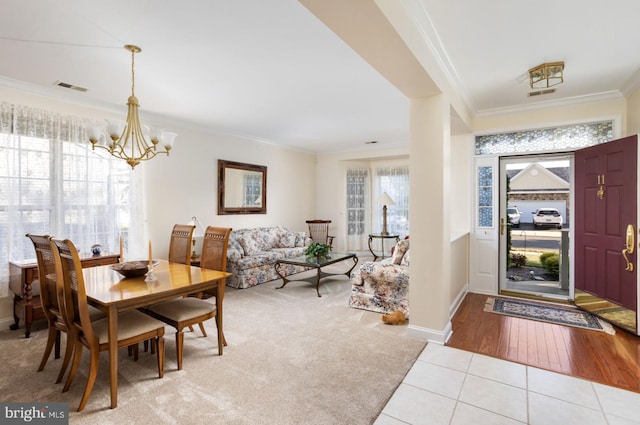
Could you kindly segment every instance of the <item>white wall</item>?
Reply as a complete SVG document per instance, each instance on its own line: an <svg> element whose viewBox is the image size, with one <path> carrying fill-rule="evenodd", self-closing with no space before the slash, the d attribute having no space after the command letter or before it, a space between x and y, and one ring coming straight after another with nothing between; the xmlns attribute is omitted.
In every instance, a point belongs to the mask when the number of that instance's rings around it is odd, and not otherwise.
<svg viewBox="0 0 640 425"><path fill-rule="evenodd" d="M640 90L636 90L634 93L629 96L627 104L628 104L627 115L628 113L628 122L627 135L631 135L640 133Z"/></svg>
<svg viewBox="0 0 640 425"><path fill-rule="evenodd" d="M451 185L452 189L451 198L451 223L452 237L455 238L459 235L469 233L471 224L471 185L472 173L473 137L469 134L465 135L451 136L451 155L452 159L451 174Z"/></svg>
<svg viewBox="0 0 640 425"><path fill-rule="evenodd" d="M480 116L475 118L473 124L473 132L480 134L487 134L538 128L545 128L581 122L590 122L602 120L615 120L616 137L626 134L627 120L626 99L618 99L564 106L553 107L551 103L548 108L510 113Z"/></svg>
<svg viewBox="0 0 640 425"><path fill-rule="evenodd" d="M346 169L352 166L365 166L370 167L377 165L408 164L408 146L403 148L377 149L372 149L353 152L347 152L328 155L319 155L316 159L316 178L317 182L315 202L316 206L315 210L317 218L332 220L329 233L335 236L333 247L337 252L346 250L346 188Z"/></svg>
<svg viewBox="0 0 640 425"><path fill-rule="evenodd" d="M237 229L251 227L280 225L295 231L308 231L305 220L315 215L315 159L313 155L236 137L215 134L196 129L182 128L173 128L179 135L170 157L156 159L144 164L148 218L147 223L149 234L154 246L154 255L164 259L168 254L169 233L175 223L186 223L195 215L203 226L212 225ZM267 166L267 214L235 215L217 215L217 163L218 159Z"/></svg>

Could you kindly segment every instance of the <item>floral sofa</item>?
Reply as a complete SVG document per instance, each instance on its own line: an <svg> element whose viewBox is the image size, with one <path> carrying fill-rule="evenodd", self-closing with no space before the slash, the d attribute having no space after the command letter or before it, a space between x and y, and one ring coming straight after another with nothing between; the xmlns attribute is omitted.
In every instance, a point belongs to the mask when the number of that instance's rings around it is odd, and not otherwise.
<svg viewBox="0 0 640 425"><path fill-rule="evenodd" d="M283 227L273 226L233 230L230 235L227 253L227 271L233 274L227 281L227 285L236 288L243 289L280 278L274 267L276 261L283 258L303 255L306 246L310 244L311 240L305 232L293 232ZM286 276L304 271L304 267L283 264L278 271Z"/></svg>
<svg viewBox="0 0 640 425"><path fill-rule="evenodd" d="M392 256L379 262L365 262L351 272L352 289L349 301L351 307L387 314L399 310L409 317L408 297L409 283L409 267L410 261L409 238L398 242L394 248Z"/></svg>

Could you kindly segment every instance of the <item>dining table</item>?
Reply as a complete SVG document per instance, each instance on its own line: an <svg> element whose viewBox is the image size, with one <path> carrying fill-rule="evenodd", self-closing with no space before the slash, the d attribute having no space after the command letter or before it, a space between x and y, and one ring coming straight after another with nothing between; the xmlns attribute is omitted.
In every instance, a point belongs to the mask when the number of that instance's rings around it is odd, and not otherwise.
<svg viewBox="0 0 640 425"><path fill-rule="evenodd" d="M109 350L108 348L111 404L111 408L117 407L118 351L117 337L118 321L118 314L123 311L144 307L163 301L178 297L200 293L206 291L216 291L216 305L217 309L216 323L220 333L222 331L223 313L223 299L225 279L231 276L230 273L160 260L154 260L152 270L155 280L145 280L145 276L132 277L126 278L109 266L100 266L83 269L88 303L105 312L108 322Z"/></svg>

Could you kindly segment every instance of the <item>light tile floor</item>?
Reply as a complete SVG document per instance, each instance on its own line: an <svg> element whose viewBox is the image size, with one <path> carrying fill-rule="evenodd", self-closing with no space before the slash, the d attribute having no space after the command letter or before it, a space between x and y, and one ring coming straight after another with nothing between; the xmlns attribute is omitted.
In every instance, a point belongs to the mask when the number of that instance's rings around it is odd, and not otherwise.
<svg viewBox="0 0 640 425"><path fill-rule="evenodd" d="M426 347L393 395L373 425L417 424L446 425L519 425L523 424L542 425L640 425L640 394L507 361L431 343Z"/></svg>

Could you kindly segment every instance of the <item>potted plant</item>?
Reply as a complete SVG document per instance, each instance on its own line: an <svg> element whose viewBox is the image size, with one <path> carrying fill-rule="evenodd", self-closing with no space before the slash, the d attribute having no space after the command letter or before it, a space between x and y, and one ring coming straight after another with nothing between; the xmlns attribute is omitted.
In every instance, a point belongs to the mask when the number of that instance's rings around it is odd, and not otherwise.
<svg viewBox="0 0 640 425"><path fill-rule="evenodd" d="M322 243L312 243L305 249L304 254L308 256L312 256L318 258L322 258L327 256L331 249L330 245Z"/></svg>

